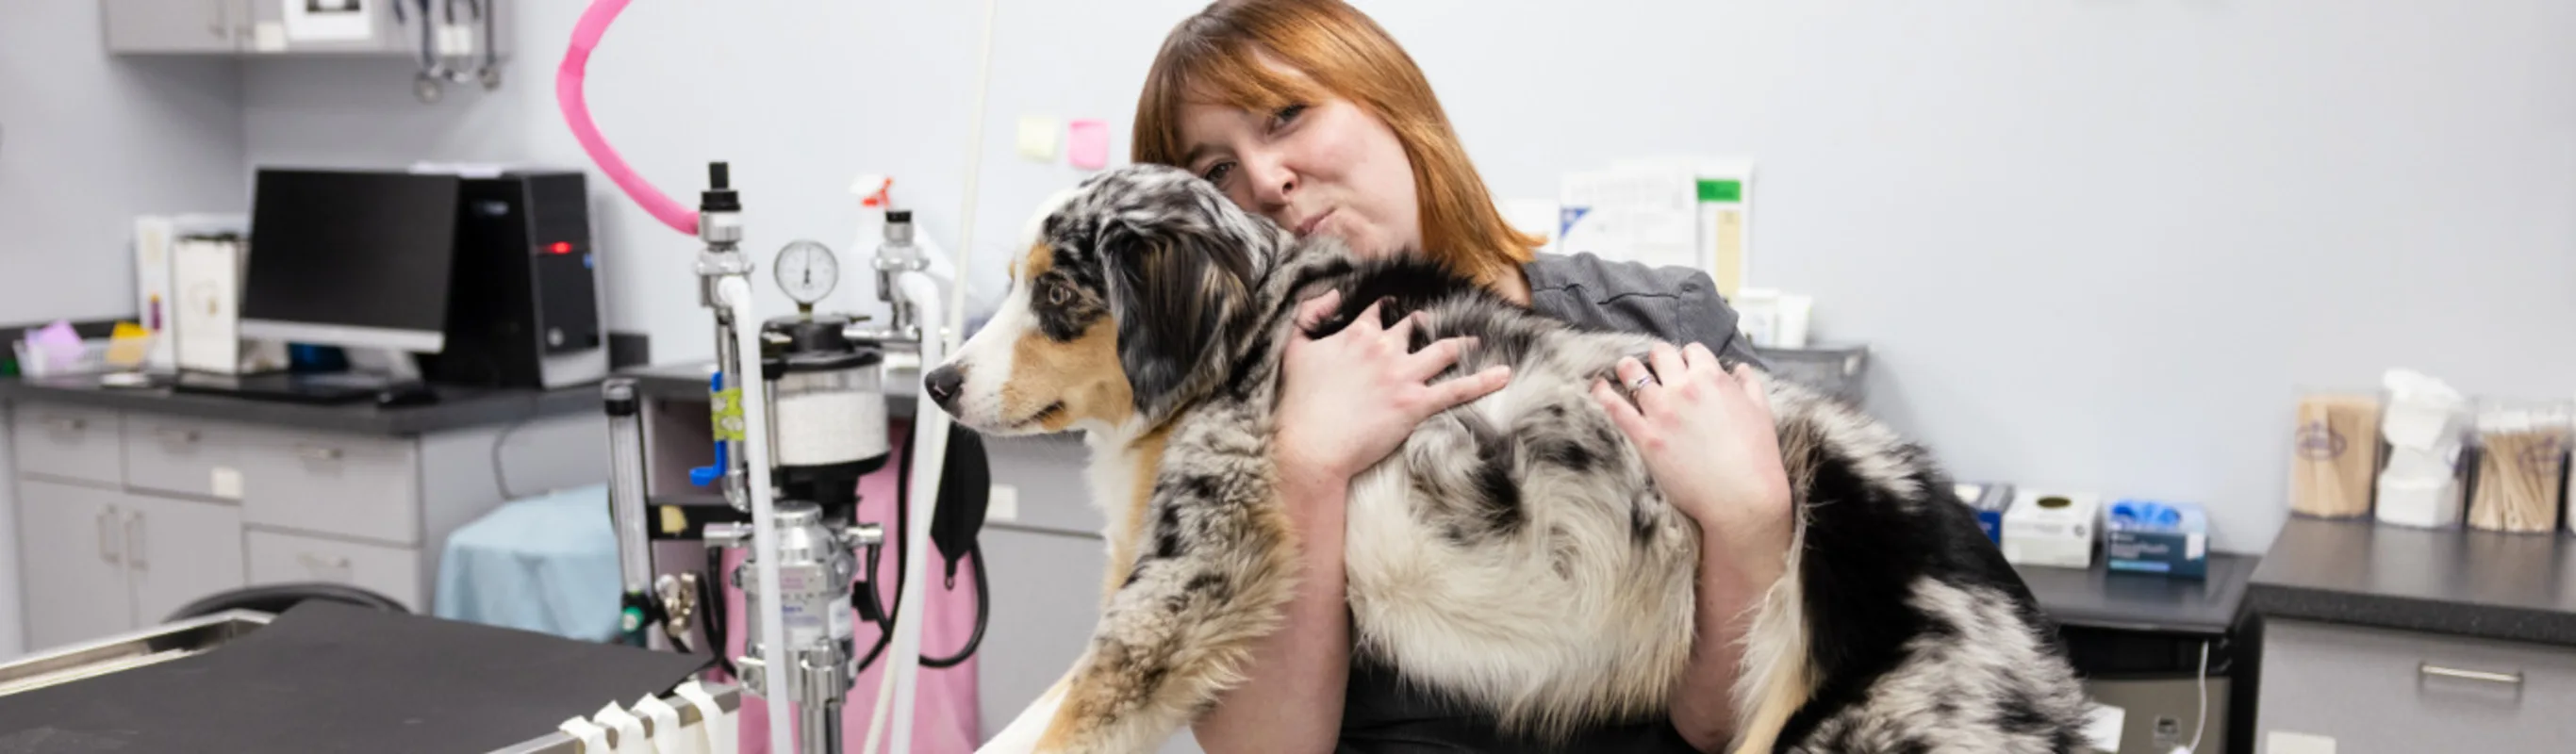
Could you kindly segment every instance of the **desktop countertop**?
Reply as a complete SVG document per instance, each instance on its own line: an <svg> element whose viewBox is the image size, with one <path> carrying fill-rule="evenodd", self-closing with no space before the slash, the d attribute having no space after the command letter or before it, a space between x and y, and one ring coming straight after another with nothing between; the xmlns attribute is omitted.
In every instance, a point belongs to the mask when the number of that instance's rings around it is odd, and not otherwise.
<svg viewBox="0 0 2576 754"><path fill-rule="evenodd" d="M248 399L218 395L178 392L166 387L134 388L105 387L93 376L0 378L0 400L49 402L316 430L386 435L412 435L603 410L597 383L549 390L523 389L485 389L437 386L438 402L421 406L381 407L367 401L348 404L322 405Z"/></svg>
<svg viewBox="0 0 2576 754"><path fill-rule="evenodd" d="M2254 575L2247 597L2251 609L2268 617L2291 618L2576 647L2576 542L2563 533L2513 534L2467 530L2428 530L2379 525L2370 520L2326 520L2290 517Z"/></svg>
<svg viewBox="0 0 2576 754"><path fill-rule="evenodd" d="M2258 568L2259 556L2212 551L2205 579L2177 578L2154 574L2111 572L2098 558L2089 569L2036 566L2014 566L2048 616L2062 625L2104 629L2217 636L2227 634L2233 627L2246 594L2249 575Z"/></svg>

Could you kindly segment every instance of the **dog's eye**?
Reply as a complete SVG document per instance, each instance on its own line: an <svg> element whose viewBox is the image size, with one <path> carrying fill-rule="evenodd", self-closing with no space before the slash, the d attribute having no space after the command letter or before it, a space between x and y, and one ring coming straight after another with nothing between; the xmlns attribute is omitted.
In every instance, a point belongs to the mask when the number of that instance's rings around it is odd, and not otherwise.
<svg viewBox="0 0 2576 754"><path fill-rule="evenodd" d="M1061 306L1065 304L1071 299L1071 290L1061 285L1046 286L1045 294L1049 305Z"/></svg>

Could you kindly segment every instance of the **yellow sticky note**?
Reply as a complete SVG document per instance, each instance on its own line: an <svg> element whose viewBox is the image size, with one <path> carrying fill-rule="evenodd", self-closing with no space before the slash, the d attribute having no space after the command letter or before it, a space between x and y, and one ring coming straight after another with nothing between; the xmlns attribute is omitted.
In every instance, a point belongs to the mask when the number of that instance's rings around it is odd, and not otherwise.
<svg viewBox="0 0 2576 754"><path fill-rule="evenodd" d="M1023 116L1019 121L1018 147L1022 156L1035 161L1052 161L1056 156L1059 135L1063 128L1056 119L1036 116Z"/></svg>

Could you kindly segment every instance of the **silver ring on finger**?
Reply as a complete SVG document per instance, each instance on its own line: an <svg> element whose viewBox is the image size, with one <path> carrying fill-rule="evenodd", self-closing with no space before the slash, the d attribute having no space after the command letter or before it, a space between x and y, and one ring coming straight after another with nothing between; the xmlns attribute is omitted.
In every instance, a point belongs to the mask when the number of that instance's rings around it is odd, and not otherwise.
<svg viewBox="0 0 2576 754"><path fill-rule="evenodd" d="M1650 374L1641 375L1641 376L1629 383L1628 387L1631 392L1635 392L1649 385L1656 384L1657 381L1654 375Z"/></svg>

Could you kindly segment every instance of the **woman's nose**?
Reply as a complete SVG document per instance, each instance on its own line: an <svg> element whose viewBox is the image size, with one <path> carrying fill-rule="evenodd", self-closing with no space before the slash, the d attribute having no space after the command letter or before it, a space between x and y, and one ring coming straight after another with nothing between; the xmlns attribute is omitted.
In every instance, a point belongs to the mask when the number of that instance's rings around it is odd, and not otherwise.
<svg viewBox="0 0 2576 754"><path fill-rule="evenodd" d="M1296 174L1275 158L1254 158L1243 161L1244 176L1250 186L1254 202L1266 212L1286 208L1298 186L1299 180Z"/></svg>

